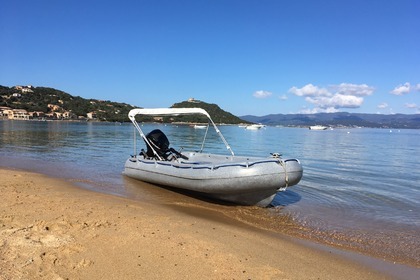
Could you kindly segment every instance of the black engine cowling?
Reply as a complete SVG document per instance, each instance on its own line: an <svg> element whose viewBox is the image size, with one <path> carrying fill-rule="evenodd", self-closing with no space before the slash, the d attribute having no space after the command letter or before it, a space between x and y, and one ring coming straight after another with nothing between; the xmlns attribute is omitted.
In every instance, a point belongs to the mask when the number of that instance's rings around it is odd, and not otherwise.
<svg viewBox="0 0 420 280"><path fill-rule="evenodd" d="M146 137L150 144L149 146L146 142L147 147L147 151L146 153L148 157L154 157L155 155L152 149L153 148L160 157L166 158L166 155L169 151L169 147L170 143L167 137L161 130L157 129L155 129L147 134Z"/></svg>

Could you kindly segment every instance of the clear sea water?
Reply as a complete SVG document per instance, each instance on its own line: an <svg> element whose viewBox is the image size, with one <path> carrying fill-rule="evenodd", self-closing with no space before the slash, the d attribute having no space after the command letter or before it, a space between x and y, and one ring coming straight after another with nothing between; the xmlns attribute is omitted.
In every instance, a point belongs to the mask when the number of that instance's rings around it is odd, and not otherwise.
<svg viewBox="0 0 420 280"><path fill-rule="evenodd" d="M169 190L158 188L129 179L122 175L125 160L133 153L133 128L132 124L79 122L0 121L0 167L18 168L63 178L95 191L137 199L162 203L177 199L190 204L204 204L241 220L270 230L282 232L323 243L354 250L385 259L420 267L420 130L348 128L320 131L313 131L303 128L268 127L258 130L248 130L235 126L219 126L236 155L268 156L273 152L280 152L285 157L299 158L304 168L303 178L299 184L276 196L273 207L261 209L256 207L232 206L208 202L199 198L175 194ZM142 128L147 132L158 127L167 134L172 147L198 150L205 131L182 125L145 124ZM209 134L204 152L228 153L223 144L215 134ZM137 153L144 144L138 139Z"/></svg>

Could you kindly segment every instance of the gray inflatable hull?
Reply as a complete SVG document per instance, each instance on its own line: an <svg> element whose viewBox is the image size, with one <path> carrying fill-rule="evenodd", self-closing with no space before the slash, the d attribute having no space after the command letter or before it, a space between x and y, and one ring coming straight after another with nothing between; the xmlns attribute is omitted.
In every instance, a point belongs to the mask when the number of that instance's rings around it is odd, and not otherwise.
<svg viewBox="0 0 420 280"><path fill-rule="evenodd" d="M161 161L153 159L146 159L141 156L129 158L125 164L124 175L150 183L198 192L207 196L241 205L257 205L263 207L270 205L276 193L283 190L287 187L295 185L299 182L302 176L303 170L299 161L295 159L243 157L239 156L228 156L190 152L183 152L189 160L179 159L172 161Z"/></svg>

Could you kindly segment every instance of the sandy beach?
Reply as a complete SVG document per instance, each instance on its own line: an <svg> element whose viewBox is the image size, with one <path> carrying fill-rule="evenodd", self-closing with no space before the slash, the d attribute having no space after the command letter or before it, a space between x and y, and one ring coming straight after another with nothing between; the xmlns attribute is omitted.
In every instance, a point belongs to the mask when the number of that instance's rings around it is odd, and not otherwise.
<svg viewBox="0 0 420 280"><path fill-rule="evenodd" d="M208 279L394 279L394 277L375 270L361 262L315 246L307 246L293 238L261 230L204 209L185 210L182 204L158 205L90 191L78 188L67 181L29 172L3 169L0 173L0 191L1 195L0 214L0 279Z"/></svg>

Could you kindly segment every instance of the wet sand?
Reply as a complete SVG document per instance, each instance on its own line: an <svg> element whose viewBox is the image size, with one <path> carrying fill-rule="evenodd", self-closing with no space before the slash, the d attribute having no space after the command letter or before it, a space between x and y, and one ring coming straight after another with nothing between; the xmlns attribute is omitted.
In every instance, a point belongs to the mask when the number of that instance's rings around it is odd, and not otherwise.
<svg viewBox="0 0 420 280"><path fill-rule="evenodd" d="M168 205L158 205L147 202L98 193L78 188L66 181L23 171L0 169L0 192L1 196L0 211L0 279L201 279L396 279L395 275L375 270L371 263L365 264L334 249L329 250L282 235L252 227L208 209L175 203ZM408 279L410 275L400 277Z"/></svg>

